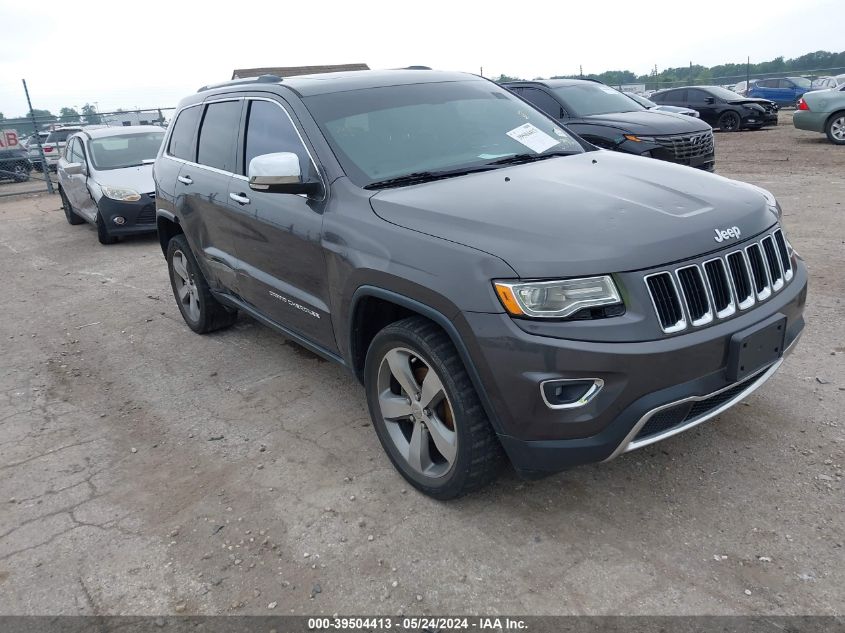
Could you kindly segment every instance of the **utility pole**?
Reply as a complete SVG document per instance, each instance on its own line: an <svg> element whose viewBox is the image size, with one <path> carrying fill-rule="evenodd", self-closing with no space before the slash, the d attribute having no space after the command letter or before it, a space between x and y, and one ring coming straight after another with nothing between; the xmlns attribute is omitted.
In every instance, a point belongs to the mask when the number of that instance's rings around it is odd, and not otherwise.
<svg viewBox="0 0 845 633"><path fill-rule="evenodd" d="M32 106L27 85L25 79L21 79L23 84L29 109L30 116L34 127L34 132L36 136L41 160L42 170L46 183L48 192L52 194L54 193L52 181L49 174L49 170L44 153L42 143L38 134L39 130Z"/></svg>
<svg viewBox="0 0 845 633"><path fill-rule="evenodd" d="M747 57L746 74L746 95L750 88L750 56Z"/></svg>
<svg viewBox="0 0 845 633"><path fill-rule="evenodd" d="M693 64L691 60L690 63L690 85L693 85L694 81L693 76Z"/></svg>
<svg viewBox="0 0 845 633"><path fill-rule="evenodd" d="M483 74L483 66L481 66L480 69L480 75L481 77L485 76Z"/></svg>
<svg viewBox="0 0 845 633"><path fill-rule="evenodd" d="M582 78L583 78L583 65L579 65L579 77Z"/></svg>

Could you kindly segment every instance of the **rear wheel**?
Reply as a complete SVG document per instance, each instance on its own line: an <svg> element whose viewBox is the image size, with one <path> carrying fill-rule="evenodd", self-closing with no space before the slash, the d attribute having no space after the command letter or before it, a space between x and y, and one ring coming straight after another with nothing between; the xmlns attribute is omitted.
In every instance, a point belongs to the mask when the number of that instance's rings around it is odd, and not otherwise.
<svg viewBox="0 0 845 633"><path fill-rule="evenodd" d="M446 334L432 322L421 317L411 317L389 325L377 334L369 348L365 364L365 382L369 409L378 438L394 466L411 485L430 496L442 500L454 498L483 487L495 479L503 461L503 452L456 349Z"/></svg>
<svg viewBox="0 0 845 633"><path fill-rule="evenodd" d="M193 331L202 334L230 326L237 320L237 312L222 305L213 295L183 234L173 236L168 245L166 256L173 293L184 320Z"/></svg>
<svg viewBox="0 0 845 633"><path fill-rule="evenodd" d="M740 130L741 124L741 118L737 112L730 110L725 112L719 117L717 125L722 132L735 132Z"/></svg>
<svg viewBox="0 0 845 633"><path fill-rule="evenodd" d="M839 112L831 116L826 125L825 131L828 138L832 143L839 145L845 144L845 111Z"/></svg>
<svg viewBox="0 0 845 633"><path fill-rule="evenodd" d="M64 212L68 223L72 225L78 225L83 223L84 219L79 216L75 213L69 200L66 194L62 188L59 188L59 192Z"/></svg>
<svg viewBox="0 0 845 633"><path fill-rule="evenodd" d="M29 170L25 165L21 163L16 163L14 169L13 178L15 182L23 182L29 179Z"/></svg>

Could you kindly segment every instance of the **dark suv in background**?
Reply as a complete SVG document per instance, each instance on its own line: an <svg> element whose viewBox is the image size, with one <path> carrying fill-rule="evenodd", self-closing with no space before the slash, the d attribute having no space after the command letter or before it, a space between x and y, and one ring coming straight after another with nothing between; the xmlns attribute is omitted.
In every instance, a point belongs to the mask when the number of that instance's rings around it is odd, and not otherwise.
<svg viewBox="0 0 845 633"><path fill-rule="evenodd" d="M536 476L584 463L601 461L666 438L714 417L760 386L776 371L802 331L807 277L780 224L780 207L768 191L679 165L596 149L495 83L473 75L422 70L394 70L236 81L202 90L182 101L154 166L158 231L178 307L189 328L201 334L232 324L239 310L353 372L363 383L376 434L397 470L416 488L439 499L454 497L492 481L504 456L525 476Z"/></svg>
<svg viewBox="0 0 845 633"><path fill-rule="evenodd" d="M715 166L715 150L711 126L694 118L671 113L649 110L622 93L601 83L587 80L561 79L553 80L510 82L503 85L592 144L602 148L659 159L712 171Z"/></svg>

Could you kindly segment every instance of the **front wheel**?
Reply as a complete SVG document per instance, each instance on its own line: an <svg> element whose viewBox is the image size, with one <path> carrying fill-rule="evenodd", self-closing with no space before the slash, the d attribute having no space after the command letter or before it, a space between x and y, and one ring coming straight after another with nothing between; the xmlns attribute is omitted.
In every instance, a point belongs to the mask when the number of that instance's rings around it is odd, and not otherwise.
<svg viewBox="0 0 845 633"><path fill-rule="evenodd" d="M213 295L184 236L180 234L173 237L169 242L166 255L172 288L178 306L185 322L196 333L203 334L229 326L236 321L237 312L229 309L221 304Z"/></svg>
<svg viewBox="0 0 845 633"><path fill-rule="evenodd" d="M720 116L717 124L720 130L724 132L735 132L740 130L741 124L741 118L737 112L728 110Z"/></svg>
<svg viewBox="0 0 845 633"><path fill-rule="evenodd" d="M495 479L503 461L503 452L464 366L452 342L438 326L423 317L411 317L385 327L372 341L365 362L365 382L369 409L378 438L394 466L411 485L433 498L444 500L458 497L487 485Z"/></svg>
<svg viewBox="0 0 845 633"><path fill-rule="evenodd" d="M833 115L827 122L825 131L828 138L832 143L839 145L845 145L845 112L840 112Z"/></svg>

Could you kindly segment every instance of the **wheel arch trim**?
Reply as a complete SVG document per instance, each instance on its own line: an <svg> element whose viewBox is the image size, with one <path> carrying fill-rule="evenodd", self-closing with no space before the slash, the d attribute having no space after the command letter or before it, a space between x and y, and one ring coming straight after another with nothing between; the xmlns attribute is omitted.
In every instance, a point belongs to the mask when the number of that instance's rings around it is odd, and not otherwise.
<svg viewBox="0 0 845 633"><path fill-rule="evenodd" d="M354 361L356 355L354 330L359 303L362 299L373 297L387 301L408 309L430 320L442 328L454 345L476 391L487 416L497 434L502 435L502 427L475 365L469 352L459 332L452 321L441 312L428 305L406 296L390 290L370 285L364 285L357 288L352 297L349 314L348 332L349 350L349 366L358 380L363 382L363 367L359 370Z"/></svg>

